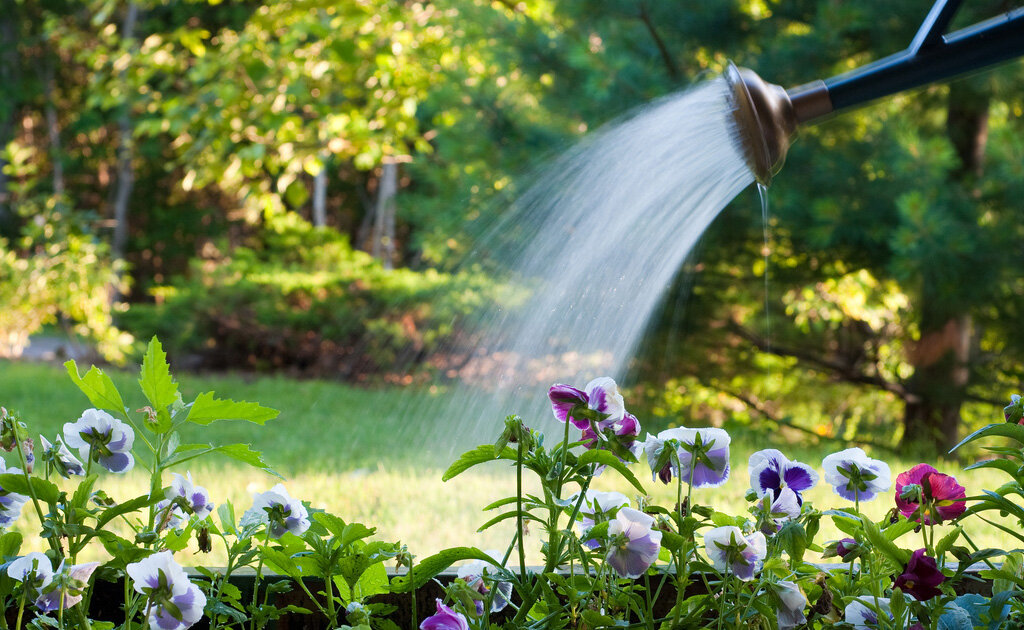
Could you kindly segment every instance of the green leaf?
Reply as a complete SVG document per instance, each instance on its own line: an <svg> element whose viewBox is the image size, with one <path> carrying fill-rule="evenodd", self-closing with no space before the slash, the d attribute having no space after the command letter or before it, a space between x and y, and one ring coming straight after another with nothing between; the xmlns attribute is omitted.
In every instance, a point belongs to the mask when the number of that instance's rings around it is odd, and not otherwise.
<svg viewBox="0 0 1024 630"><path fill-rule="evenodd" d="M23 540L23 534L13 531L0 535L0 560L7 558L12 558L19 555L20 548Z"/></svg>
<svg viewBox="0 0 1024 630"><path fill-rule="evenodd" d="M83 509L87 507L90 496L91 497L93 488L98 476L93 474L81 481L72 496L71 503L71 508Z"/></svg>
<svg viewBox="0 0 1024 630"><path fill-rule="evenodd" d="M586 450L579 458L577 462L581 465L594 464L604 465L615 470L635 488L640 492L646 496L647 492L641 483L629 469L612 452L596 449Z"/></svg>
<svg viewBox="0 0 1024 630"><path fill-rule="evenodd" d="M443 550L437 554L426 558L414 566L411 580L409 575L395 577L392 581L392 591L397 592L408 592L421 587L437 575L458 561L477 559L492 563L498 564L495 560L478 548L470 547L456 547ZM488 444L485 448L493 453L492 447Z"/></svg>
<svg viewBox="0 0 1024 630"><path fill-rule="evenodd" d="M236 402L231 400L214 398L214 392L206 392L199 395L190 408L187 420L195 424L206 425L219 420L244 420L262 425L279 415L279 411L262 406L257 403L245 402Z"/></svg>
<svg viewBox="0 0 1024 630"><path fill-rule="evenodd" d="M977 462L974 464L964 467L964 471L979 469L986 469L990 468L1000 470L1015 478L1020 465L1006 459L991 459Z"/></svg>
<svg viewBox="0 0 1024 630"><path fill-rule="evenodd" d="M7 474L0 474L0 486L7 492L19 494L31 497L30 488L38 499L49 504L55 504L59 502L61 497L61 491L56 485L41 478L33 477L27 477L23 474Z"/></svg>
<svg viewBox="0 0 1024 630"><path fill-rule="evenodd" d="M483 463L501 459L515 461L517 457L516 451L506 447L500 453L496 454L493 445L482 445L462 454L456 461L451 464L442 477L442 481L447 481L451 479L472 467Z"/></svg>
<svg viewBox="0 0 1024 630"><path fill-rule="evenodd" d="M1011 438L1024 446L1024 425L1020 425L1011 423L997 423L988 425L972 433L966 437L949 451L951 453L966 444L982 438L994 436Z"/></svg>
<svg viewBox="0 0 1024 630"><path fill-rule="evenodd" d="M166 408L176 401L178 394L178 386L171 375L166 356L158 339L154 336L150 341L143 359L140 375L139 384L148 401L158 413L162 411L166 413Z"/></svg>
<svg viewBox="0 0 1024 630"><path fill-rule="evenodd" d="M284 479L281 475L269 467L269 465L264 461L260 452L252 450L249 445L238 443L223 446L213 447L213 450L221 453L231 458L262 470L280 479Z"/></svg>
<svg viewBox="0 0 1024 630"><path fill-rule="evenodd" d="M1015 589L1019 585L1024 587L1024 580L1021 579L1024 574L1024 554L1016 552L1008 554L1004 560L1000 571L1005 574L997 577L993 580L992 587L993 594L997 594L1003 592Z"/></svg>
<svg viewBox="0 0 1024 630"><path fill-rule="evenodd" d="M97 523L96 528L101 530L107 523L120 516L126 514L148 507L157 503L164 498L162 493L154 496L145 495L139 496L128 501L111 506L102 512L97 518Z"/></svg>
<svg viewBox="0 0 1024 630"><path fill-rule="evenodd" d="M963 530L962 526L958 525L951 530L951 531L941 538L935 547L936 556L940 558L944 556L955 543L958 539Z"/></svg>
<svg viewBox="0 0 1024 630"><path fill-rule="evenodd" d="M126 409L122 398L112 380L102 371L93 365L83 377L79 375L77 364L74 360L68 360L64 365L71 379L86 396L95 407L120 414L124 414Z"/></svg>
<svg viewBox="0 0 1024 630"><path fill-rule="evenodd" d="M304 575L297 565L292 557L282 551L269 547L264 547L261 552L264 562L274 571L283 575L286 575L296 580L300 580Z"/></svg>
<svg viewBox="0 0 1024 630"><path fill-rule="evenodd" d="M874 522L864 517L861 521L864 533L868 541L874 548L885 556L898 566L902 567L906 565L910 557L910 553L898 547L890 540L885 536Z"/></svg>

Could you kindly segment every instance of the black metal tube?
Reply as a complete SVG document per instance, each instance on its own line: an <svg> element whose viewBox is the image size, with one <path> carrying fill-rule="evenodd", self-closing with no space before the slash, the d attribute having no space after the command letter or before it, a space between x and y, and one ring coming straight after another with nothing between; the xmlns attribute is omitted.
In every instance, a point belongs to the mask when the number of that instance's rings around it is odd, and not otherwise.
<svg viewBox="0 0 1024 630"><path fill-rule="evenodd" d="M1017 9L994 18L944 36L939 36L936 29L943 20L948 21L950 10L943 11L938 4L933 12L934 23L924 25L909 49L849 72L824 81L834 109L838 111L919 86L947 79L1024 55L1024 8Z"/></svg>

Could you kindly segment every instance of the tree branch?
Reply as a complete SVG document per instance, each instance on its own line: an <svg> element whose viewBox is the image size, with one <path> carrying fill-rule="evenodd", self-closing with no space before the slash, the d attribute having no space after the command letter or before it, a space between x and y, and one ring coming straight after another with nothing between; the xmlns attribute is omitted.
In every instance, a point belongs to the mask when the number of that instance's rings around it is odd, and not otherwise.
<svg viewBox="0 0 1024 630"><path fill-rule="evenodd" d="M775 343L771 343L747 329L735 321L730 321L730 330L751 343L760 351L778 356L794 358L812 368L819 371L829 373L847 382L872 386L899 396L904 402L913 402L918 398L900 383L892 382L880 377L863 373L849 365L827 359L818 355L800 349L783 347Z"/></svg>
<svg viewBox="0 0 1024 630"><path fill-rule="evenodd" d="M681 77L681 72L666 44L660 35L651 18L646 2L640 2L640 8L639 19L643 22L658 49L664 65L670 77L674 80L678 81Z"/></svg>

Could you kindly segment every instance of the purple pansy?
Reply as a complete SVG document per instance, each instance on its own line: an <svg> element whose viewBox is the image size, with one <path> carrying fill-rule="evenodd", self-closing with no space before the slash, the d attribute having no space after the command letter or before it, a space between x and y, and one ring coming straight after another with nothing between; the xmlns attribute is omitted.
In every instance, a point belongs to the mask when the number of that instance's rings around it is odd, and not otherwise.
<svg viewBox="0 0 1024 630"><path fill-rule="evenodd" d="M437 612L433 615L423 620L420 625L420 630L469 630L468 622L463 614L455 611L444 604L439 597L436 601L436 606Z"/></svg>
<svg viewBox="0 0 1024 630"><path fill-rule="evenodd" d="M579 527L582 537L597 523L609 520L618 509L629 505L629 499L624 494L617 492L604 492L588 489L579 511ZM582 543L590 549L595 549L601 545L597 539L589 539ZM574 506L579 498L579 492L570 497L569 503Z"/></svg>
<svg viewBox="0 0 1024 630"><path fill-rule="evenodd" d="M926 555L926 550L922 548L913 552L902 574L896 578L894 586L911 595L919 601L924 601L943 594L938 586L944 582L946 577L937 567L936 560Z"/></svg>
<svg viewBox="0 0 1024 630"><path fill-rule="evenodd" d="M34 602L36 607L43 612L51 612L72 607L82 600L92 574L100 564L98 561L66 567L63 563L53 575L53 579L46 586L39 589L38 596Z"/></svg>
<svg viewBox="0 0 1024 630"><path fill-rule="evenodd" d="M751 581L760 570L766 556L766 540L763 533L755 532L749 536L745 536L738 526L722 526L710 530L704 534L705 550L717 571L731 573L743 581Z"/></svg>
<svg viewBox="0 0 1024 630"><path fill-rule="evenodd" d="M55 444L51 444L46 438L40 435L40 439L43 450L42 458L47 470L53 470L62 477L67 478L74 476L84 476L86 471L81 461L69 450L60 436L56 437Z"/></svg>
<svg viewBox="0 0 1024 630"><path fill-rule="evenodd" d="M174 559L171 551L162 551L151 555L137 562L126 565L126 572L133 581L133 588L139 593L147 597L147 604L145 609L149 611L148 621L151 630L183 630L201 620L207 599L200 589L189 580L183 569Z"/></svg>
<svg viewBox="0 0 1024 630"><path fill-rule="evenodd" d="M286 532L290 532L296 535L300 535L306 531L310 525L307 511L300 501L290 496L282 484L277 484L269 491L255 495L253 505L243 516L242 524L265 523L272 538L280 538Z"/></svg>
<svg viewBox="0 0 1024 630"><path fill-rule="evenodd" d="M822 463L825 474L825 482L832 486L839 496L850 501L870 501L880 493L888 490L891 484L891 474L889 466L884 461L868 458L861 448L850 448L826 456Z"/></svg>
<svg viewBox="0 0 1024 630"><path fill-rule="evenodd" d="M587 449L603 448L612 452L623 462L633 462L643 450L643 443L636 440L642 429L636 417L626 411L620 420L602 427L598 425L598 429L596 433L593 426L587 426L582 432L581 440Z"/></svg>
<svg viewBox="0 0 1024 630"><path fill-rule="evenodd" d="M790 488L786 487L777 493L773 490L768 490L761 500L761 508L766 510L765 517L775 524L776 532L783 522L799 517L801 510L800 500L798 494ZM765 524L770 524L766 519Z"/></svg>
<svg viewBox="0 0 1024 630"><path fill-rule="evenodd" d="M583 411L593 412L601 417L597 426L602 429L621 420L625 413L624 401L614 380L609 377L602 377L592 380L583 390L564 384L556 384L551 387L548 394L555 417L562 422L568 421L578 428L583 429L590 427L590 420Z"/></svg>
<svg viewBox="0 0 1024 630"><path fill-rule="evenodd" d="M675 474L695 488L720 486L726 482L730 473L729 456L730 435L722 429L714 428L693 429L689 428L676 428L660 432L657 436L649 437L644 446L652 472L652 478L658 477L666 484ZM666 457L666 449L674 445L679 463L679 471L671 460Z"/></svg>
<svg viewBox="0 0 1024 630"><path fill-rule="evenodd" d="M64 443L71 448L77 448L83 460L95 461L112 473L126 473L134 467L134 460L131 450L134 440L134 432L132 428L104 411L97 409L87 409L75 423L65 423L63 427Z"/></svg>
<svg viewBox="0 0 1024 630"><path fill-rule="evenodd" d="M850 554L859 551L859 545L855 539L847 537L837 541L835 548L836 554L841 559L845 561Z"/></svg>
<svg viewBox="0 0 1024 630"><path fill-rule="evenodd" d="M20 516L24 505L28 502L29 497L19 494L6 491L0 486L0 529L9 527L15 523ZM22 474L22 469L15 467L7 467L4 460L0 457L0 474Z"/></svg>
<svg viewBox="0 0 1024 630"><path fill-rule="evenodd" d="M656 560L661 547L662 532L652 529L654 518L630 507L622 507L618 511L614 520L609 521L608 534L608 550L605 561L623 578L639 578Z"/></svg>
<svg viewBox="0 0 1024 630"><path fill-rule="evenodd" d="M157 526L158 531L168 528L177 528L187 517L186 512L195 515L198 520L204 519L213 511L213 505L206 489L193 483L190 473L185 477L174 472L172 482L165 494L166 498L157 504L158 521Z"/></svg>
<svg viewBox="0 0 1024 630"><path fill-rule="evenodd" d="M766 449L754 453L750 456L748 465L751 488L755 490L760 498L771 490L776 498L784 488L789 488L795 493L799 504L802 505L802 493L814 486L818 480L818 474L808 465L795 461L790 460L777 449Z"/></svg>

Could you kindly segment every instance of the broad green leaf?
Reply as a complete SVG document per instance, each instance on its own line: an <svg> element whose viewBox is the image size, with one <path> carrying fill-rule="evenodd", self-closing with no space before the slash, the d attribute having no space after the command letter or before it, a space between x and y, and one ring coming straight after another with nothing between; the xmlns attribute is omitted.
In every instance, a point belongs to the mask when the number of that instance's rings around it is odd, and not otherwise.
<svg viewBox="0 0 1024 630"><path fill-rule="evenodd" d="M150 341L143 359L140 375L139 384L148 401L157 412L166 412L167 407L177 399L178 393L178 386L171 375L164 351L155 335Z"/></svg>
<svg viewBox="0 0 1024 630"><path fill-rule="evenodd" d="M23 474L7 474L0 474L0 487L7 492L19 494L26 496L31 496L30 487L36 498L48 504L55 504L60 501L61 491L55 484L38 477L27 477Z"/></svg>
<svg viewBox="0 0 1024 630"><path fill-rule="evenodd" d="M875 523L869 519L866 518L861 521L864 533L868 541L874 548L885 556L898 566L905 566L910 559L910 553L898 547L884 535Z"/></svg>
<svg viewBox="0 0 1024 630"><path fill-rule="evenodd" d="M257 403L247 402L237 402L227 399L215 399L213 392L205 392L198 396L189 411L187 420L196 424L206 425L219 420L243 420L262 425L267 421L279 416L279 411L262 406Z"/></svg>
<svg viewBox="0 0 1024 630"><path fill-rule="evenodd" d="M0 535L0 560L8 558L12 558L19 555L20 548L23 540L22 534L18 532L12 531Z"/></svg>
<svg viewBox="0 0 1024 630"><path fill-rule="evenodd" d="M597 449L586 450L579 458L577 462L581 465L594 464L604 465L615 470L635 488L641 493L646 495L647 491L631 471L611 452Z"/></svg>
<svg viewBox="0 0 1024 630"><path fill-rule="evenodd" d="M455 547L446 549L415 564L413 568L411 579L409 575L395 577L392 581L392 591L397 592L407 592L421 587L437 575L458 561L479 559L488 562L495 563L495 560L479 549L472 547ZM484 446L493 454L492 446Z"/></svg>
<svg viewBox="0 0 1024 630"><path fill-rule="evenodd" d="M125 406L122 398L112 380L101 370L92 365L84 377L79 375L78 366L74 360L68 360L64 365L71 379L86 396L95 407L119 414L125 414Z"/></svg>
<svg viewBox="0 0 1024 630"><path fill-rule="evenodd" d="M312 520L321 524L330 534L339 539L343 536L347 523L339 517L325 512L319 512L312 515Z"/></svg>
<svg viewBox="0 0 1024 630"><path fill-rule="evenodd" d="M1009 554L1005 557L1001 569L1002 574L994 579L992 585L992 592L995 594L1015 589L1024 585L1024 554L1018 552Z"/></svg>
<svg viewBox="0 0 1024 630"><path fill-rule="evenodd" d="M497 455L493 445L481 445L462 454L456 461L451 464L442 477L443 482L451 479L472 467L487 462L502 459L515 461L517 457L516 451L506 447Z"/></svg>
<svg viewBox="0 0 1024 630"><path fill-rule="evenodd" d="M293 558L281 551L270 547L266 547L261 550L262 557L267 566L277 573L288 576L296 580L302 579L303 574Z"/></svg>
<svg viewBox="0 0 1024 630"><path fill-rule="evenodd" d="M981 438L994 436L1011 438L1024 446L1024 425L1012 424L1014 423L1005 423L991 424L986 426L970 434L948 452L951 453L966 444Z"/></svg>
<svg viewBox="0 0 1024 630"><path fill-rule="evenodd" d="M264 461L260 452L252 450L249 445L239 443L215 447L212 449L223 454L231 458L262 470L278 478L283 479L281 475L269 467L269 465Z"/></svg>
<svg viewBox="0 0 1024 630"><path fill-rule="evenodd" d="M941 538L935 546L936 557L942 558L952 547L955 544L963 530L962 526L958 525L951 530L951 531Z"/></svg>

